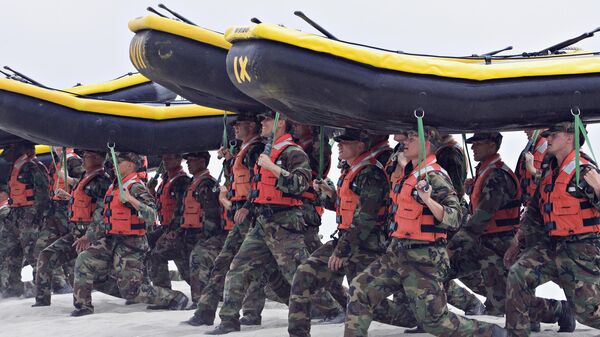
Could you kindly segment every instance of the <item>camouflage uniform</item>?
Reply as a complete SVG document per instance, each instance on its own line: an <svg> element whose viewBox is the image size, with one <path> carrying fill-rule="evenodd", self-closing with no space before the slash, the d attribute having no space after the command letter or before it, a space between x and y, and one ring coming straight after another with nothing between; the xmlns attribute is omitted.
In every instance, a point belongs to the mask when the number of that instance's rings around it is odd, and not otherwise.
<svg viewBox="0 0 600 337"><path fill-rule="evenodd" d="M404 290L407 298L406 305L411 307L396 313L403 316L405 326L413 326L421 323L427 332L437 336L491 336L491 329L499 327L490 324L464 318L456 315L448 311L443 283L445 282L450 266L447 252L444 242L431 242L393 238L386 254L375 261L352 281L350 287L350 301L348 305L344 336L366 336L375 308L391 294ZM440 172L433 171L428 173L429 183L432 189L432 198L444 207L444 218L437 226L447 230L456 229L459 225L461 214L460 204L449 179ZM412 171L412 163L405 168L405 180Z"/></svg>
<svg viewBox="0 0 600 337"><path fill-rule="evenodd" d="M259 281L266 275L272 275L280 271L287 282L291 284L297 266L308 258L304 237L306 227L300 207L276 206L253 204L254 212L256 216L254 226L247 235L232 262L225 280L224 302L219 314L223 326L239 327L239 311L248 281ZM277 179L276 188L284 193L292 195L299 195L308 189L311 178L311 171L307 156L299 147L291 146L283 151L277 159L277 164L289 173L287 177L282 175ZM320 311L326 315L334 315L338 310L334 300L328 292L319 292L313 296L319 299Z"/></svg>
<svg viewBox="0 0 600 337"><path fill-rule="evenodd" d="M564 237L551 237L547 234L540 208L540 191L542 187L538 187L526 210L521 222L522 235L520 242L521 253L518 260L510 268L507 283L506 326L511 337L520 337L529 336L529 321L556 322L559 316L566 311L573 310L579 322L600 329L600 265L600 233L583 234ZM562 287L571 308L565 306L567 302L543 299L535 297L535 287L552 280ZM600 211L600 203L592 189L582 189L573 178L566 189L574 197L587 199L594 208ZM556 158L552 157L550 165L554 181L558 174ZM581 167L581 178L590 169L596 169L592 164Z"/></svg>
<svg viewBox="0 0 600 337"><path fill-rule="evenodd" d="M173 181L170 191L162 191L162 193L171 193L175 198L176 202L176 206L170 223L163 224L147 235L151 250L148 256L149 274L152 281L153 285L171 289L171 281L168 268L168 261L172 259L175 263L180 274L184 280L189 283L190 278L189 269L189 254L196 243L196 237L193 235L184 235L178 232L178 236L172 239L168 238L166 234L178 230L181 220L184 195L188 187L191 180L188 176L181 176ZM162 177L163 183L171 179L168 173L164 173Z"/></svg>
<svg viewBox="0 0 600 337"><path fill-rule="evenodd" d="M2 236L3 241L7 240L16 244L5 247L5 276L3 277L5 284L0 288L4 288L6 294L19 295L23 293L24 286L21 280L21 270L24 265L32 265L35 277L35 268L38 254L44 248L43 243L38 244L39 233L42 228L43 220L47 215L50 201L49 197L48 176L47 172L42 163L33 161L26 163L22 166L18 180L22 183L27 184L32 186L34 195L33 205L16 207L12 206L7 220L10 224L5 224Z"/></svg>
<svg viewBox="0 0 600 337"><path fill-rule="evenodd" d="M104 206L104 197L110 184L110 179L107 174L102 174L97 176L87 183L85 190L87 195L95 200L96 206L92 216L93 222L71 222L67 225L70 227L70 232L55 241L41 252L38 258L35 282L36 290L36 303L50 305L51 293L52 272L61 266L77 258L77 253L73 245L76 240L85 235L92 244L104 236L103 216L102 214Z"/></svg>
<svg viewBox="0 0 600 337"><path fill-rule="evenodd" d="M294 276L291 290L288 320L289 321L288 330L291 336L310 336L310 294L315 293L317 289L324 287L334 280L340 283L344 276L351 280L384 252L383 234L381 228L382 220L378 212L385 203L389 189L389 184L383 170L374 165L370 165L361 170L353 181L353 185L360 197L350 228L342 231L339 238L328 242L316 251L303 263L299 266ZM331 256L336 256L345 260L343 267L336 272L328 268L328 261ZM336 196L325 199L324 206L329 209L336 209Z"/></svg>
<svg viewBox="0 0 600 337"><path fill-rule="evenodd" d="M100 239L86 250L80 253L76 261L74 287L74 306L79 310L88 310L93 312L91 293L93 288L104 292L115 289L114 283L116 283L120 297L140 303L148 303L167 306L173 300L184 295L180 292L150 285L144 275L144 263L149 247L145 236L107 234L104 238ZM146 227L156 222L155 202L146 187L139 183L133 183L130 189L131 195L142 202L138 215L146 223Z"/></svg>
<svg viewBox="0 0 600 337"><path fill-rule="evenodd" d="M12 241L10 238L18 237L18 234L15 233L16 229L9 220L10 207L7 202L0 206L0 297L6 289L4 288L8 286L8 278L9 274L8 270L8 266L5 262L6 256L18 246L18 241Z"/></svg>
<svg viewBox="0 0 600 337"><path fill-rule="evenodd" d="M42 250L70 231L68 223L68 201L50 199L50 210L47 217L38 239L38 244ZM54 289L58 289L71 288L66 282L65 277L66 276L70 285L73 281L74 259L67 259L64 265L58 265L52 268L53 274L52 280ZM82 163L82 159L77 156L72 156L67 159L67 168L68 176L78 180L82 177L84 170ZM64 177L64 172L62 168L59 172L55 172L56 167L51 165L49 171L49 186L51 186L51 197L52 197L56 183L53 178L55 173ZM60 269L62 267L64 274Z"/></svg>
<svg viewBox="0 0 600 337"><path fill-rule="evenodd" d="M449 250L454 251L451 260L452 271L451 278L458 278L481 272L486 292L484 294L491 305L495 310L494 314L504 314L504 304L506 288L506 277L508 272L503 263L504 254L510 245L514 235L513 231L495 234L483 234L494 214L504 205L508 204L517 194L518 187L512 177L503 170L495 167L490 172L482 186L478 206L465 224L451 239L448 246ZM480 165L476 168L479 172Z"/></svg>
<svg viewBox="0 0 600 337"><path fill-rule="evenodd" d="M237 225L228 233L223 246L219 254L214 261L214 265L210 275L210 278L202 291L194 316L201 317L203 322L207 324L213 324L218 304L223 295L225 279L226 275L230 268L231 263L237 253L249 230L252 222L251 215L245 221ZM260 317L265 304L264 281L250 281L242 305L242 311L244 316ZM251 145L243 162L244 162L250 173L251 178L253 175L253 169L258 157L264 148L264 144L260 142ZM233 175L230 170L233 160L224 162L226 170L226 185L231 186ZM239 208L244 207L244 201L239 201L232 204L231 209L227 211L228 216L232 218L235 213ZM246 207L251 207L249 203Z"/></svg>

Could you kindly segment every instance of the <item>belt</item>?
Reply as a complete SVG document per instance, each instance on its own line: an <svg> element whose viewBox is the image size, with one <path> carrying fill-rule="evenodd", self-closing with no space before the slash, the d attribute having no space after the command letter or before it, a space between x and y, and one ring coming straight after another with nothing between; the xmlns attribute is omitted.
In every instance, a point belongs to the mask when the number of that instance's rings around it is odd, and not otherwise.
<svg viewBox="0 0 600 337"><path fill-rule="evenodd" d="M446 247L447 245L447 240L442 238L432 242L426 241L422 241L422 242L411 240L413 241L405 240L396 240L394 241L398 249L409 249L427 247L433 246L440 247Z"/></svg>
<svg viewBox="0 0 600 337"><path fill-rule="evenodd" d="M270 205L258 204L254 204L254 211L256 215L262 215L268 217L270 217L277 213L285 211L293 210L294 209L298 209L298 206L288 206Z"/></svg>

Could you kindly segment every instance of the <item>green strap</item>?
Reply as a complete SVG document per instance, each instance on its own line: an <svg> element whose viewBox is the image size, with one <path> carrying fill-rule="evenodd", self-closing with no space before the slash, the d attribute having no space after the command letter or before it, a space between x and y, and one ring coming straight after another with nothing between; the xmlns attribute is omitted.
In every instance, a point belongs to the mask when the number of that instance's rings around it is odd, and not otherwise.
<svg viewBox="0 0 600 337"><path fill-rule="evenodd" d="M64 179L64 183L66 191L67 192L69 193L68 176L68 171L67 158L66 147L62 147L62 159L63 163Z"/></svg>
<svg viewBox="0 0 600 337"><path fill-rule="evenodd" d="M597 164L597 161L589 138L582 121L581 122L580 113L577 108L577 113L573 113L575 121L575 158L576 170L575 174L576 178L576 183L579 184L580 180L580 135L582 134L587 144L593 159Z"/></svg>
<svg viewBox="0 0 600 337"><path fill-rule="evenodd" d="M532 145L535 146L535 144L540 133L540 130L536 129L536 131L535 129L532 135Z"/></svg>
<svg viewBox="0 0 600 337"><path fill-rule="evenodd" d="M471 173L471 178L474 178L474 175L472 167L472 163L470 158L470 154L467 145L466 139L466 134L462 132L463 150L465 155L464 160L465 158L465 165L467 165L469 169L470 175Z"/></svg>
<svg viewBox="0 0 600 337"><path fill-rule="evenodd" d="M278 123L280 118L280 116L279 112L275 112L275 115L274 122L271 134L270 145L269 149L268 147L269 152L265 154L269 155L271 154L273 146L275 142L275 136L277 128Z"/></svg>
<svg viewBox="0 0 600 337"><path fill-rule="evenodd" d="M424 111L421 116L418 116L415 111L415 115L417 119L418 129L418 135L420 146L419 152L418 155L418 167L419 177L421 173L422 166L426 158L426 154L425 141L423 121L422 120L424 116ZM427 175L425 175L425 179L428 184L429 180Z"/></svg>
<svg viewBox="0 0 600 337"><path fill-rule="evenodd" d="M227 126L227 119L228 115L225 111L223 118L223 136L222 144L223 148L227 148L228 147L228 143Z"/></svg>
<svg viewBox="0 0 600 337"><path fill-rule="evenodd" d="M113 145L107 144L107 146L110 152L114 167L114 169L117 179L119 190L119 196L123 204L126 203L126 198L125 200L122 178L120 171L118 168L118 162L116 156L116 154L114 148L114 143Z"/></svg>
<svg viewBox="0 0 600 337"><path fill-rule="evenodd" d="M58 176L59 173L57 172L59 171L58 168L54 155L56 152L54 148L54 147L51 146L51 157L55 173L56 171ZM54 191L55 195L57 191L57 187ZM54 185L57 186L57 184Z"/></svg>
<svg viewBox="0 0 600 337"><path fill-rule="evenodd" d="M319 165L318 172L317 181L321 181L323 179L324 167L324 151L325 133L324 126L320 126L319 131L320 132L319 137Z"/></svg>

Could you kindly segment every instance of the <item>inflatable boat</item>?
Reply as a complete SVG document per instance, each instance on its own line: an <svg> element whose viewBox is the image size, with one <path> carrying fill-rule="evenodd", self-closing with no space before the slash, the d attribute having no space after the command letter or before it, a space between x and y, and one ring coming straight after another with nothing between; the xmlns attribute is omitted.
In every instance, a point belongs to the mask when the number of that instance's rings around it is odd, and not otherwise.
<svg viewBox="0 0 600 337"><path fill-rule="evenodd" d="M600 55L596 53L580 53L537 57L514 56L510 57L455 57L419 55L394 52L327 38L275 25L265 23L247 27L234 27L227 30L224 37L232 44L227 57L227 72L233 84L243 92L273 109L287 114L301 122L357 127L390 133L415 124L415 115L424 115L425 123L449 132L472 132L478 130L514 130L526 127L538 127L570 119L572 111L581 113L582 119L588 122L600 122Z"/></svg>
<svg viewBox="0 0 600 337"><path fill-rule="evenodd" d="M106 149L107 143L115 144L115 149L153 155L218 149L221 143L223 128L223 115L227 112L193 104L139 104L112 101L94 98L79 97L62 91L51 90L9 79L0 79L0 128L7 132L37 143L88 149Z"/></svg>
<svg viewBox="0 0 600 337"><path fill-rule="evenodd" d="M225 65L227 53L231 44L224 39L223 34L182 22L153 15L134 19L129 22L129 29L135 33L130 45L130 58L134 66L139 72L153 81L160 84L194 103L219 109L237 112L260 112L266 110L265 106L239 91L230 81L227 75Z"/></svg>
<svg viewBox="0 0 600 337"><path fill-rule="evenodd" d="M135 74L128 74L114 80L98 84L84 85L80 85L63 90L78 96L82 96L117 101L122 101L136 103L147 103L166 102L174 100L177 94L156 83L151 81L146 77L137 73Z"/></svg>

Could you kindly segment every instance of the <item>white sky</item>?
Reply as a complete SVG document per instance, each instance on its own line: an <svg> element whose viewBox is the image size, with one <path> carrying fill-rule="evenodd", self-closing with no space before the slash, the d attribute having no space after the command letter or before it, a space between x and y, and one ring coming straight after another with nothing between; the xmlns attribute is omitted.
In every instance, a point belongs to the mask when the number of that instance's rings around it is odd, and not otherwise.
<svg viewBox="0 0 600 337"><path fill-rule="evenodd" d="M291 13L300 9L339 38L407 52L456 55L480 54L512 45L516 52L539 50L600 26L600 1L517 1L513 0L497 1L355 1L293 1L271 0L249 1L224 1L172 0L164 3L197 24L218 31L223 31L231 25L247 25L251 17L257 17L263 21L277 23L311 32L315 30ZM135 70L129 60L128 47L133 35L126 26L130 19L148 14L145 8L150 5L156 8L158 2L106 0L55 0L51 1L11 0L0 0L0 65L8 65L47 85L59 88L70 86L78 82L86 84L106 81L127 72ZM501 153L508 164L513 168L518 154L526 142L523 132L506 133ZM600 50L600 34L591 38L576 46L595 51ZM322 233L327 235L333 231L333 214L328 212ZM600 127L588 127L595 145L600 141L597 135ZM210 170L218 174L218 163L214 159ZM337 172L331 174L336 179Z"/></svg>

